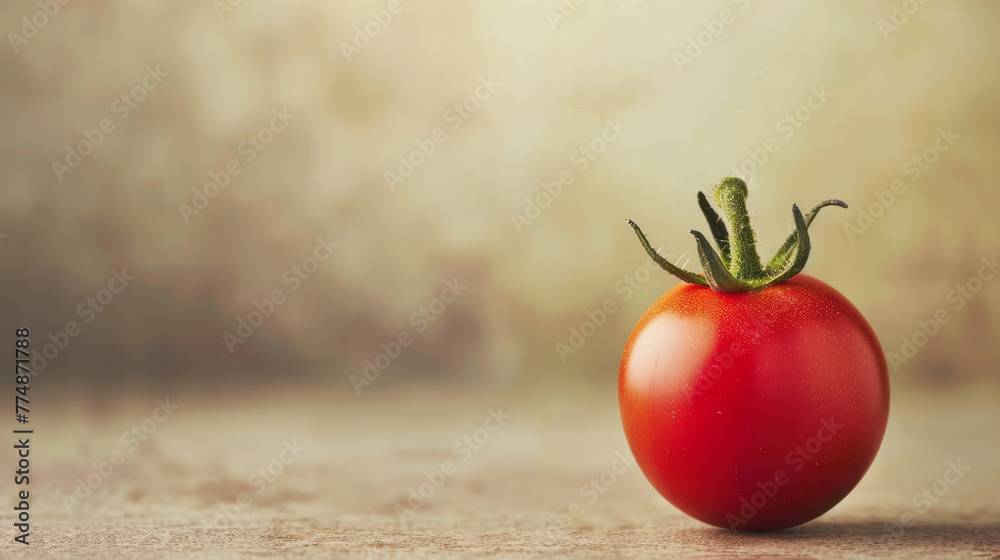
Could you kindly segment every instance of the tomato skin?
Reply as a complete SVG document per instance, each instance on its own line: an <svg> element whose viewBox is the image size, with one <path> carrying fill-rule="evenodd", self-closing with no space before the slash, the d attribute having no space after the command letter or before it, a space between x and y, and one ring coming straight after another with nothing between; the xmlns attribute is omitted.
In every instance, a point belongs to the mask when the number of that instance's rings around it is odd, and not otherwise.
<svg viewBox="0 0 1000 560"><path fill-rule="evenodd" d="M817 279L801 274L757 293L720 293L698 285L680 284L663 295L640 319L625 348L619 374L619 399L622 422L631 450L647 479L670 503L695 518L718 527L757 531L782 529L810 521L833 507L855 487L876 457L888 420L889 390L886 360L874 332L858 310L841 294Z"/></svg>

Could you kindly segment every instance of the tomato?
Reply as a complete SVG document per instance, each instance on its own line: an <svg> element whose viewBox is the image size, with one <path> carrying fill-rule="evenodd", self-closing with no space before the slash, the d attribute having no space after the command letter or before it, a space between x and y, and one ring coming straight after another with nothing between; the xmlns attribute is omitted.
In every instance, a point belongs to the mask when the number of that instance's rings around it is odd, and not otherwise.
<svg viewBox="0 0 1000 560"><path fill-rule="evenodd" d="M755 278L742 272L729 276L750 288L737 291L717 290L718 281L677 285L654 303L638 322L626 344L619 372L619 403L625 434L637 463L653 487L673 505L696 519L719 527L757 531L782 529L810 521L833 507L853 489L873 462L882 440L888 419L889 391L886 360L875 333L858 310L834 288L802 273L770 284L766 276ZM748 242L735 223L733 240L716 228L716 239L731 253L718 261L732 263ZM804 228L798 227L792 244L808 243ZM762 272L778 273L788 265L788 256L778 268L759 267ZM739 222L739 209L728 208L732 222ZM702 255L708 277L711 256ZM797 227L806 222L795 208ZM644 246L649 245L635 224Z"/></svg>

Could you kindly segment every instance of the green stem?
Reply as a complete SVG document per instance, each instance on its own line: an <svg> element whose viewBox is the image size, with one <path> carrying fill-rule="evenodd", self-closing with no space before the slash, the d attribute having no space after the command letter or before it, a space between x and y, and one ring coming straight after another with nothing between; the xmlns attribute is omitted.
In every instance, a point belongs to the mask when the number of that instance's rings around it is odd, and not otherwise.
<svg viewBox="0 0 1000 560"><path fill-rule="evenodd" d="M757 251L755 234L750 224L750 220L746 205L748 191L745 182L738 178L732 177L723 180L715 190L714 197L717 203L723 211L732 230L729 239L730 259L729 268L730 272L735 279L745 282L753 282L763 277L763 268L760 257Z"/></svg>
<svg viewBox="0 0 1000 560"><path fill-rule="evenodd" d="M840 200L827 200L818 205L805 217L796 205L792 205L794 231L765 269L756 249L756 237L751 227L746 204L748 189L741 179L731 177L723 180L714 190L714 198L725 214L732 230L731 236L703 194L699 192L698 201L720 250L718 254L702 233L693 230L704 275L685 270L669 262L652 249L645 235L633 221L629 221L647 254L669 273L688 283L708 287L718 292L756 292L794 277L805 267L811 249L808 228L820 209L829 206L848 207Z"/></svg>

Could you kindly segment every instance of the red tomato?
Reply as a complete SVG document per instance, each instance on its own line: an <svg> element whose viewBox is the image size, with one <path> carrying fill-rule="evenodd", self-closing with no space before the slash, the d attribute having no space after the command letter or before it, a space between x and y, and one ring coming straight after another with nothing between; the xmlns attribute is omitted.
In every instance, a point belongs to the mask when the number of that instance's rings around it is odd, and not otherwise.
<svg viewBox="0 0 1000 560"><path fill-rule="evenodd" d="M833 507L855 487L874 460L887 424L889 401L887 365L878 340L866 320L843 295L816 279L802 274L755 292L724 293L699 285L681 284L664 294L642 317L629 338L620 366L619 395L622 422L630 447L645 476L670 503L695 518L718 527L757 531L782 529L810 521Z"/></svg>

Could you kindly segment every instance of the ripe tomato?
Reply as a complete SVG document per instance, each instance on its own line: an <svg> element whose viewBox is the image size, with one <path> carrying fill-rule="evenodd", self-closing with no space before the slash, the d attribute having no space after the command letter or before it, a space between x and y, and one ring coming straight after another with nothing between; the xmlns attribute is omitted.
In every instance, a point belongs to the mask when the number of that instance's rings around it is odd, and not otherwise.
<svg viewBox="0 0 1000 560"><path fill-rule="evenodd" d="M886 360L876 336L860 312L842 295L823 282L802 274L772 284L743 274L730 275L752 288L733 292L718 290L711 278L702 285L680 284L663 295L641 318L627 342L619 371L619 403L625 434L637 462L648 480L670 503L698 520L720 527L754 531L782 529L810 521L833 507L855 487L872 463L879 448L888 420L889 392ZM725 249L737 250L739 229L735 223L731 248L727 235L715 235ZM797 226L805 221L795 209ZM649 244L633 224L645 247ZM722 260L732 263L736 255L727 256Z"/></svg>

